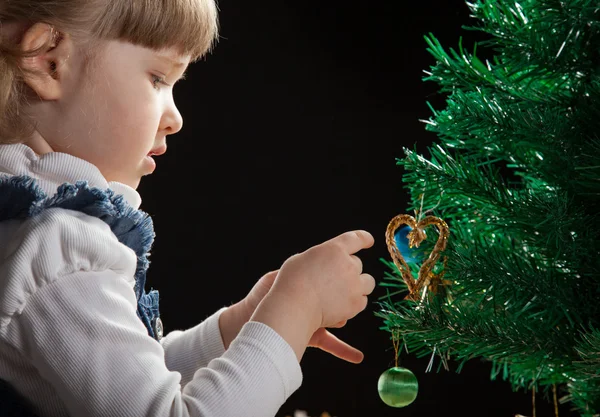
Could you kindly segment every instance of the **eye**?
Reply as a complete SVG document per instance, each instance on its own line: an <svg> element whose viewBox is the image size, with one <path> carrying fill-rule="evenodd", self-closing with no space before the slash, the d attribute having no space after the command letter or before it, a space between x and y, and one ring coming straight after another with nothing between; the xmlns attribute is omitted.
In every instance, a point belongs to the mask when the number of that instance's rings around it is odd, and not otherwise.
<svg viewBox="0 0 600 417"><path fill-rule="evenodd" d="M154 75L151 75L152 80L153 80L152 84L155 89L158 89L158 85L156 84L170 85L164 82L165 78Z"/></svg>

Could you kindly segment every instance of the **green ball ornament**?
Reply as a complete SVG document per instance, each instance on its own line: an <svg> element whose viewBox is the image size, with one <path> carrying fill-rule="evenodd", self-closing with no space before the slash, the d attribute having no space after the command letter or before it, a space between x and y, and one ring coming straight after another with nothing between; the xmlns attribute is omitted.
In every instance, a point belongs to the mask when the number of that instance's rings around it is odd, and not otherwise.
<svg viewBox="0 0 600 417"><path fill-rule="evenodd" d="M394 367L385 371L380 377L378 381L378 389L379 395L385 404L392 407L404 407L410 404L416 399L418 391L418 382L414 374L408 369L400 367Z"/></svg>

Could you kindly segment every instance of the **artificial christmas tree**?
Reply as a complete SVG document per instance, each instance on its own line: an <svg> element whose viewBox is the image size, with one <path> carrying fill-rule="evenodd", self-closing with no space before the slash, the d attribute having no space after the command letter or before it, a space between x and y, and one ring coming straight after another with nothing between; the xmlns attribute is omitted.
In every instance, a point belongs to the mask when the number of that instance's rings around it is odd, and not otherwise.
<svg viewBox="0 0 600 417"><path fill-rule="evenodd" d="M469 29L483 32L487 38L469 52L459 43L458 51L446 51L433 35L425 37L436 62L425 79L439 83L441 93L447 94L446 109L434 110L425 127L439 137L426 156L408 148L398 164L405 168L403 179L412 199L407 211L414 211L416 218L408 230L390 222L387 243L393 261L383 260L391 270L382 283L389 291L380 301L376 314L384 320L384 329L397 337L402 349L419 356L432 355L447 369L449 359L459 361L458 372L465 361L476 358L492 361L492 379L501 376L515 388L547 393L557 402L568 403L584 417L600 414L600 6L597 0L482 0L467 3L477 24ZM419 275L419 268L430 260L442 229L417 225L426 216L436 217L447 224L450 232L442 256L439 250L433 266ZM424 235L419 247L401 247L400 234L406 238ZM479 58L482 49L490 58Z"/></svg>

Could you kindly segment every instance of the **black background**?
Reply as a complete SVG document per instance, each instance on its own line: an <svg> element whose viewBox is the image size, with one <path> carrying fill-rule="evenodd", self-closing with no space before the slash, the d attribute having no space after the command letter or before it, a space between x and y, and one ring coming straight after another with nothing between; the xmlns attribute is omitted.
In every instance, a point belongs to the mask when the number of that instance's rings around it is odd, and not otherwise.
<svg viewBox="0 0 600 417"><path fill-rule="evenodd" d="M422 36L431 31L446 48L456 48L461 34L469 45L483 35L461 29L462 25L474 23L463 0L436 0L417 2L383 1L331 1L315 2L224 0L220 2L221 39L211 56L189 67L189 77L175 86L175 99L184 118L184 130L169 139L169 152L157 159L158 167L154 174L144 178L139 188L143 201L141 208L153 217L157 237L153 247L147 285L160 290L160 305L165 331L192 327L219 308L241 300L263 274L279 267L288 257L349 230L366 229L375 236L375 246L359 253L366 271L380 283L387 268L379 259L390 259L383 238L389 219L406 210L409 196L401 181L403 169L395 164L405 146L425 152L428 145L437 139L420 120L431 117L426 102L441 110L445 102L435 83L422 81L423 71L435 63ZM413 370L419 381L419 395L413 404L400 410L388 407L378 398L377 377L394 363L389 334L379 329L382 320L374 316L376 298L386 293L379 285L370 298L370 305L344 328L331 331L366 354L362 364L350 364L319 350L310 347L302 360L303 386L292 395L277 415L283 417L300 408L317 417L325 410L337 417L371 417L459 415L463 417L532 415L530 393L513 392L508 382L490 380L490 364L476 360L470 361L459 375L454 362L450 372L440 371L424 372L430 359L401 354L401 365ZM551 403L538 394L537 416L554 416ZM563 406L560 415L568 416L568 407Z"/></svg>

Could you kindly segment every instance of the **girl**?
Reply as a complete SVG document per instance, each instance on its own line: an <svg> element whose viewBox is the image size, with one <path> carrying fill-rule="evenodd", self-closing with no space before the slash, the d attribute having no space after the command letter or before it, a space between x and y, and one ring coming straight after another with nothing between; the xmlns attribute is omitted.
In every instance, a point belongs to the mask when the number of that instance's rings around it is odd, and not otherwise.
<svg viewBox="0 0 600 417"><path fill-rule="evenodd" d="M362 263L354 253L373 245L374 239L367 231L350 231L287 259L280 269L263 276L243 300L220 310L192 329L170 331L164 338L156 290L144 292L149 251L154 237L151 219L140 209L141 199L136 189L142 176L152 173L155 166L152 156L167 152L166 137L180 131L183 121L173 101L172 85L183 77L186 67L208 53L217 37L217 14L214 0L23 0L0 2L0 348L0 415L77 416L202 416L207 417L272 416L302 383L300 361L307 346L316 346L352 363L360 363L363 353L334 337L325 328L340 327L365 308L376 281L362 270Z"/></svg>

